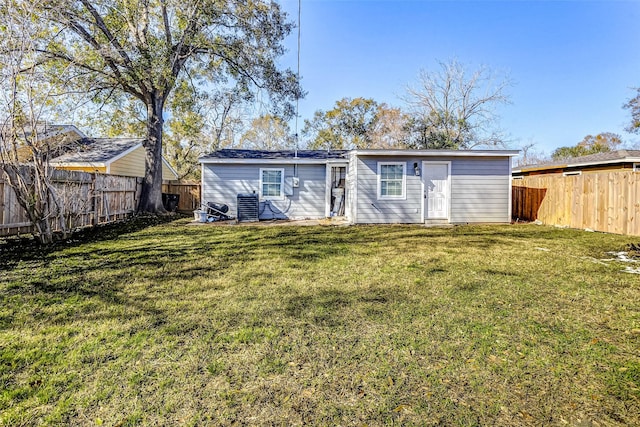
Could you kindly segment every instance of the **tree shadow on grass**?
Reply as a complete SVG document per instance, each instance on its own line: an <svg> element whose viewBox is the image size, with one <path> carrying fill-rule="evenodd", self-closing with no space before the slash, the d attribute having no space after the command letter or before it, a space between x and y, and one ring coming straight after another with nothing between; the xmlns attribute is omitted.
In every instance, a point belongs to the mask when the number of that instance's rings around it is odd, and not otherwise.
<svg viewBox="0 0 640 427"><path fill-rule="evenodd" d="M270 284L279 279L268 267L272 261L291 260L287 267L302 272L320 262L330 262L335 257L347 258L388 251L409 251L413 245L426 240L428 245L469 245L485 249L486 245L513 244L514 236L539 237L539 232L514 231L508 227L462 227L458 229L429 229L414 226L296 227L211 227L206 229L180 226L143 230L164 220L144 219L91 231L81 238L51 247L39 247L40 251L13 253L0 269L7 271L7 278L12 275L11 269L22 260L34 261L33 277L15 281L15 276L26 273L26 268L15 272L12 287L5 288L4 295L21 294L27 298L50 300L78 297L85 300L97 299L110 306L125 306L131 308L129 316L150 315L153 325L161 325L167 315L156 301L177 296L181 285L188 284L190 293L204 292L209 283L224 283L226 274L252 286L261 282ZM333 289L309 295L293 296L287 301L286 312L293 317L306 312L316 323L325 324L330 323L334 313L348 306L362 303L376 305L377 301L367 302L368 292ZM114 243L92 246L90 251L82 251L84 243L110 240ZM147 292L138 282L135 292L131 293L130 284L135 281L151 284ZM397 299L398 295L383 293L375 297L383 301ZM85 313L74 313L88 318L101 316L89 310ZM72 321L73 317L60 315L57 321ZM43 264L41 259L50 259L54 266ZM108 310L102 315L108 315L119 310ZM504 274L500 270L489 274ZM238 285L227 281L229 287Z"/></svg>
<svg viewBox="0 0 640 427"><path fill-rule="evenodd" d="M371 318L376 318L386 314L386 305L407 302L409 298L393 286L388 288L364 289L345 291L335 288L323 289L313 293L293 295L284 301L284 311L288 316L298 319L306 320L318 326L327 327L333 327L342 326L352 316L365 316ZM344 315L345 311L351 315Z"/></svg>
<svg viewBox="0 0 640 427"><path fill-rule="evenodd" d="M140 215L128 220L112 223L99 225L77 231L70 238L47 245L40 244L35 238L29 235L0 239L0 270L9 270L21 261L41 260L63 249L77 247L87 243L112 240L126 234L132 233L156 225L174 221L183 216L164 216Z"/></svg>

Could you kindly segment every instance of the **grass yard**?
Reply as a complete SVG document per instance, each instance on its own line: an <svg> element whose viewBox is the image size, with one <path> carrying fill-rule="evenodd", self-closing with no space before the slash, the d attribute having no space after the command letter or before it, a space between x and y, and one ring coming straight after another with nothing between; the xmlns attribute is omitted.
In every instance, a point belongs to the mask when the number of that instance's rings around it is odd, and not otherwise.
<svg viewBox="0 0 640 427"><path fill-rule="evenodd" d="M184 219L71 244L30 256L6 256L0 268L0 426L36 425L123 426L146 425L461 425L563 425L586 426L640 425L640 276L622 272L625 266L617 261L597 261L640 240L636 238L534 226L461 226L449 229L397 226L316 227L192 226Z"/></svg>

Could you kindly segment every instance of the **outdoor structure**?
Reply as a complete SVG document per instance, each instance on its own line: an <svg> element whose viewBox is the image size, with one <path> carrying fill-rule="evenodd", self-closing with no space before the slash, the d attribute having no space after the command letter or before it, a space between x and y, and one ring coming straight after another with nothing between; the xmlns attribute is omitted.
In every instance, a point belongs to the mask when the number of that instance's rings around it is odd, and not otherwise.
<svg viewBox="0 0 640 427"><path fill-rule="evenodd" d="M618 150L613 151L572 158L565 159L558 161L514 167L512 171L514 178L525 176L549 174L578 175L584 173L608 171L633 171L640 170L640 150Z"/></svg>
<svg viewBox="0 0 640 427"><path fill-rule="evenodd" d="M351 223L416 223L439 224L472 223L508 223L511 219L511 158L519 152L511 150L306 150L267 151L251 150L221 150L202 157L202 202L226 203L237 217L244 217L243 212L238 212L238 199L242 210L246 201L257 200L257 219L316 219L344 215Z"/></svg>
<svg viewBox="0 0 640 427"><path fill-rule="evenodd" d="M640 150L620 150L573 158L564 161L518 167L513 169L513 220L539 221L545 224L621 234L640 235Z"/></svg>
<svg viewBox="0 0 640 427"><path fill-rule="evenodd" d="M142 138L95 138L83 137L67 144L64 154L51 159L50 164L57 169L62 169L123 176L144 177L145 173L145 152ZM164 180L178 180L178 175L163 157L162 176Z"/></svg>
<svg viewBox="0 0 640 427"><path fill-rule="evenodd" d="M37 126L39 141L46 142L50 151L50 164L57 169L135 177L145 177L145 151L143 146L144 138L93 138L86 135L73 125L62 125L42 123ZM166 181L174 181L178 179L177 173L163 157L162 177ZM28 161L29 157L28 146L18 148L19 155Z"/></svg>

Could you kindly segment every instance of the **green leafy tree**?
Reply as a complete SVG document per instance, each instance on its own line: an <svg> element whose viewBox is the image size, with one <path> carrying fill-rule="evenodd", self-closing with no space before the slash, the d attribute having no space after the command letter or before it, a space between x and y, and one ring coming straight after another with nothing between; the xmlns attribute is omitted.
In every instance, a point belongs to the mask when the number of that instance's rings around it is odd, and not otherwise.
<svg viewBox="0 0 640 427"><path fill-rule="evenodd" d="M203 117L196 112L185 112L180 116L180 120L172 120L168 121L167 126L169 131L165 136L163 147L164 157L177 173L179 180L190 179L196 179L199 177L198 158L206 151L203 146L203 142L208 138L201 133L204 128Z"/></svg>
<svg viewBox="0 0 640 427"><path fill-rule="evenodd" d="M372 99L358 97L354 99L346 98L337 101L334 108L326 112L321 110L316 111L312 120L306 120L301 134L310 137L308 147L312 149L339 149L366 148L370 146L371 142L368 132L375 121L376 111L378 104Z"/></svg>
<svg viewBox="0 0 640 427"><path fill-rule="evenodd" d="M200 179L200 166L197 159L202 155L226 147L237 145L239 141L238 136L244 126L244 118L240 116L243 101L236 91L230 90L213 93L202 92L198 93L193 93L193 87L183 82L182 86L177 87L169 105L171 117L167 120L163 146L163 154L165 158L178 174L178 179L182 180L187 179L196 180Z"/></svg>
<svg viewBox="0 0 640 427"><path fill-rule="evenodd" d="M63 134L51 136L45 118L63 112L56 107L56 99L70 95L71 90L63 84L51 85L50 81L63 81L70 77L68 69L60 68L43 70L34 66L38 47L34 41L40 33L36 23L26 18L43 2L36 0L28 3L5 1L0 2L0 27L2 31L0 39L0 87L4 88L0 95L0 177L13 191L17 204L22 208L33 227L33 234L38 241L45 244L53 242L57 237L66 238L71 232L67 226L68 211L63 197L54 185L53 179L54 171L49 162L60 146L66 143L67 136Z"/></svg>
<svg viewBox="0 0 640 427"><path fill-rule="evenodd" d="M624 108L630 110L631 114L631 121L626 130L631 133L640 133L640 87L635 90L637 91L636 96L632 98L625 104L624 103Z"/></svg>
<svg viewBox="0 0 640 427"><path fill-rule="evenodd" d="M596 136L588 135L580 142L574 146L558 147L551 155L554 160L561 160L567 158L577 157L616 150L622 143L621 135L609 132L605 132L597 135Z"/></svg>
<svg viewBox="0 0 640 427"><path fill-rule="evenodd" d="M506 91L511 82L506 78L499 79L488 69L483 67L469 74L461 64L454 60L440 63L440 70L432 72L421 70L418 85L408 88L406 100L411 116L408 128L411 133L410 144L413 148L428 149L469 149L479 146L493 147L505 144L505 138L497 125L498 119L496 107L510 103Z"/></svg>
<svg viewBox="0 0 640 427"><path fill-rule="evenodd" d="M250 127L241 137L240 143L243 148L250 149L273 150L282 150L295 148L295 140L287 123L279 117L268 114L266 114L252 120Z"/></svg>
<svg viewBox="0 0 640 427"><path fill-rule="evenodd" d="M73 120L73 124L87 131L87 134L114 138L121 137L129 137L142 138L146 136L146 110L144 105L131 99L120 97L110 99L109 105L102 105L97 111L92 103L86 103L79 108ZM68 123L68 119L61 117L55 119L61 123Z"/></svg>
<svg viewBox="0 0 640 427"><path fill-rule="evenodd" d="M407 117L398 109L391 108L384 104L379 104L371 98L344 98L336 102L335 107L328 111L319 110L314 113L314 117L310 120L305 120L305 125L301 133L309 139L307 144L309 148L316 149L386 148L402 146L406 139L406 123Z"/></svg>
<svg viewBox="0 0 640 427"><path fill-rule="evenodd" d="M410 140L409 125L411 117L399 108L389 107L387 104L383 103L377 106L375 119L367 132L368 137L371 142L370 148L390 149L391 148L409 148Z"/></svg>
<svg viewBox="0 0 640 427"><path fill-rule="evenodd" d="M53 68L71 67L75 73L71 79L78 91L93 95L93 101L104 103L134 101L142 106L146 127L145 132L146 170L140 198L139 211L162 212L161 191L161 159L166 106L175 89L184 84L192 85L194 94L214 88L235 87L248 99L257 91L262 90L268 95L274 108L285 115L292 113L291 101L302 95L295 73L277 68L277 59L285 52L282 43L293 27L277 3L265 0L244 1L192 0L158 0L154 1L124 0L48 0L30 12L30 21L41 25L36 39L39 55L36 65Z"/></svg>

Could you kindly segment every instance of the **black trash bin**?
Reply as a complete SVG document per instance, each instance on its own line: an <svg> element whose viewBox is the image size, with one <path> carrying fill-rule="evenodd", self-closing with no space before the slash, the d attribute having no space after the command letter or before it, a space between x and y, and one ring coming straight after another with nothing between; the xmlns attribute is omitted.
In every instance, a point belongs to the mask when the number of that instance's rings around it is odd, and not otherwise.
<svg viewBox="0 0 640 427"><path fill-rule="evenodd" d="M179 197L181 197L177 194L162 193L162 197L163 205L167 211L171 212L175 212L177 209L179 202Z"/></svg>

